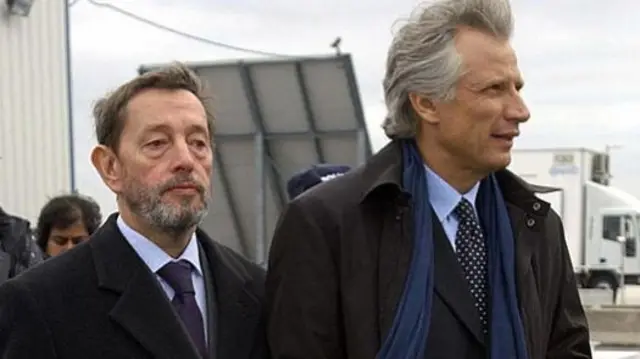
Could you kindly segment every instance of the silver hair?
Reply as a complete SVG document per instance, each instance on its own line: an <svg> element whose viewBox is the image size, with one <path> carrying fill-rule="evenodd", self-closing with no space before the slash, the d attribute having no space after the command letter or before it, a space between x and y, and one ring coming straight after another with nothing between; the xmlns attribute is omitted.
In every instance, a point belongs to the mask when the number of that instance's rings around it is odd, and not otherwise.
<svg viewBox="0 0 640 359"><path fill-rule="evenodd" d="M416 134L418 120L409 100L409 93L419 93L430 99L437 101L453 100L455 93L455 86L462 72L462 62L455 48L454 38L457 28L464 26L488 32L497 37L511 38L513 30L513 17L509 0L436 0L418 9L414 13L395 35L388 52L386 73L383 83L386 104L388 113L382 127L389 138L412 138Z"/></svg>

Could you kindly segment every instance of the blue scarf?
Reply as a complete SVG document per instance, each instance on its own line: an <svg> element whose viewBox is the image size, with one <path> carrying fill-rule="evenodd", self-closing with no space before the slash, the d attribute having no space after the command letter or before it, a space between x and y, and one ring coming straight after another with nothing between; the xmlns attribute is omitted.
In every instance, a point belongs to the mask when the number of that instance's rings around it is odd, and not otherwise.
<svg viewBox="0 0 640 359"><path fill-rule="evenodd" d="M427 190L427 181L423 161L413 141L403 141L403 186L412 196L413 201L414 245L410 267L406 279L403 294L399 301L393 324L376 359L425 359L426 343L429 331L434 283L434 255L432 211ZM483 227L487 236L487 246L489 261L489 277L491 305L490 310L490 359L527 359L524 329L520 316L516 290L515 267L515 248L513 234L505 203L494 175L484 179L478 192Z"/></svg>

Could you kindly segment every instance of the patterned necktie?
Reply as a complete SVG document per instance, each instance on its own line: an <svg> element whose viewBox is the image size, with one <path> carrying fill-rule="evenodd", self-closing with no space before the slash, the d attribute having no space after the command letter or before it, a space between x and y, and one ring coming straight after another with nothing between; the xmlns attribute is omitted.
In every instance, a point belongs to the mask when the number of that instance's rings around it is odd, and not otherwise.
<svg viewBox="0 0 640 359"><path fill-rule="evenodd" d="M204 327L202 315L195 299L195 292L191 276L192 272L192 265L187 261L181 260L176 262L170 262L161 268L157 273L175 290L175 295L172 301L172 304L181 319L198 351L204 359L208 357L204 332Z"/></svg>
<svg viewBox="0 0 640 359"><path fill-rule="evenodd" d="M463 198L456 207L455 212L459 221L459 225L456 236L456 249L458 260L462 267L472 295L475 301L475 306L479 313L481 324L486 335L488 328L487 318L488 308L488 288L487 271L488 263L486 246L482 230L476 217L472 204L467 200Z"/></svg>

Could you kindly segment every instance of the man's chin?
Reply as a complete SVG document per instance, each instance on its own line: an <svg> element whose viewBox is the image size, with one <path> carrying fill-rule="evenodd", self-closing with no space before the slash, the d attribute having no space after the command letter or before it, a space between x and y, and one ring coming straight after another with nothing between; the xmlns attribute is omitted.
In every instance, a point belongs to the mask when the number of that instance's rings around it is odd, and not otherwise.
<svg viewBox="0 0 640 359"><path fill-rule="evenodd" d="M508 166L510 161L509 158L492 158L490 159L485 159L477 168L478 173L483 173L484 175L488 175L492 173L499 172L506 169Z"/></svg>
<svg viewBox="0 0 640 359"><path fill-rule="evenodd" d="M191 230L198 225L204 216L204 212L198 212L190 211L186 212L182 211L183 212L165 212L152 218L155 226L166 231L175 232L179 232Z"/></svg>
<svg viewBox="0 0 640 359"><path fill-rule="evenodd" d="M202 217L204 212L206 214L207 209L204 203L197 201L197 203L192 203L188 205L184 203L174 204L176 203L168 204L167 203L162 212L169 214L169 217L176 218L193 218Z"/></svg>

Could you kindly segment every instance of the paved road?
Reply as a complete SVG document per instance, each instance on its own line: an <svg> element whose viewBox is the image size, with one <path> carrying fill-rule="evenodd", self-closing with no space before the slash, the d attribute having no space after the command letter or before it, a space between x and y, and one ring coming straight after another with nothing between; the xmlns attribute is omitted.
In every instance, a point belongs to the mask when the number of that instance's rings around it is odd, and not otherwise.
<svg viewBox="0 0 640 359"><path fill-rule="evenodd" d="M604 351L596 350L594 355L593 359L640 359L640 352L636 351Z"/></svg>
<svg viewBox="0 0 640 359"><path fill-rule="evenodd" d="M625 304L636 305L640 305L640 285L626 285L622 291L620 300Z"/></svg>
<svg viewBox="0 0 640 359"><path fill-rule="evenodd" d="M595 349L594 354L594 359L640 359L640 348L623 350L616 350L609 348L604 348L600 347ZM636 285L625 286L618 296L618 304L631 305L636 305L640 306L640 286ZM611 293L597 290L593 290L589 291L581 291L581 295L583 300L583 304L587 305L592 304L611 304Z"/></svg>
<svg viewBox="0 0 640 359"><path fill-rule="evenodd" d="M612 291L601 289L580 289L581 296L583 305L587 306L600 305L612 305ZM640 285L628 285L619 291L617 300L617 304L633 305L640 306Z"/></svg>

